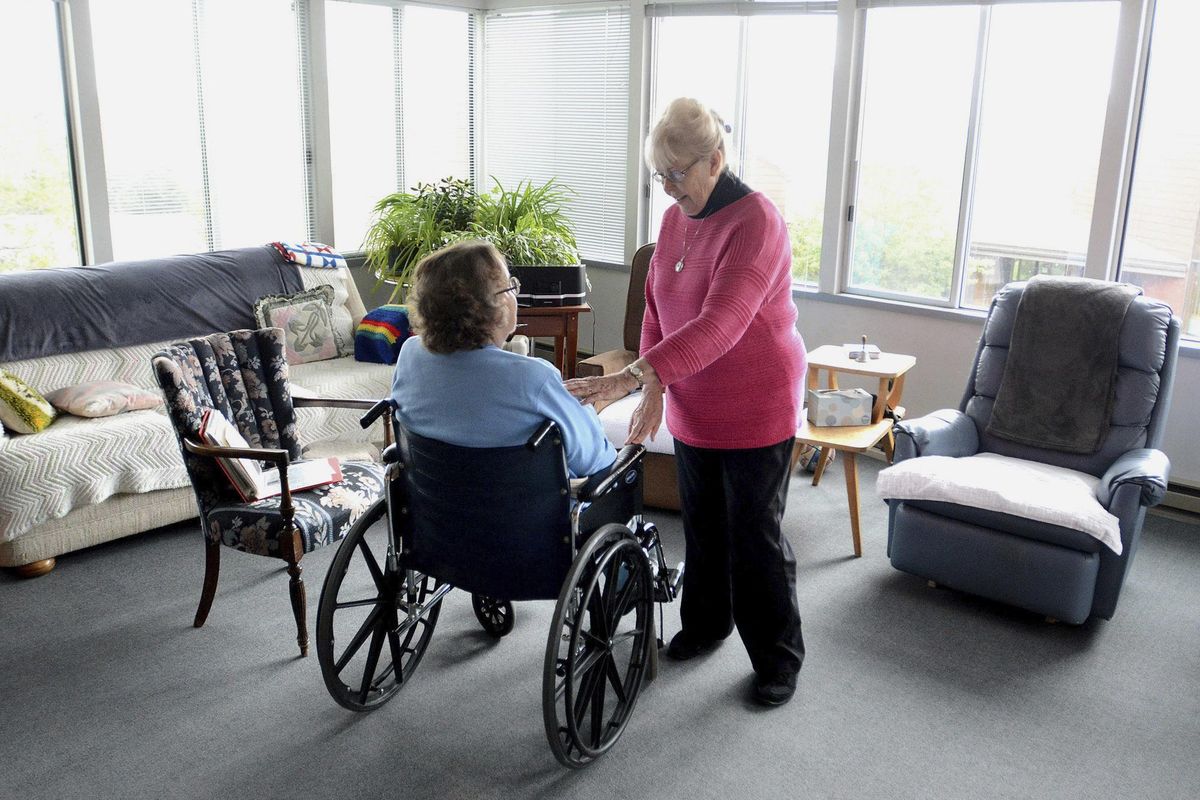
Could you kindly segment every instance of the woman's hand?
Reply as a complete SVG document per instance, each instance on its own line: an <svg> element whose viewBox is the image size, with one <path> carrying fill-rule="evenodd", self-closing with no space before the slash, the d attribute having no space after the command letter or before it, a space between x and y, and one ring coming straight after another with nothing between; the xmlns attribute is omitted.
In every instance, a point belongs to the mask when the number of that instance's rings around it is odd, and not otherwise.
<svg viewBox="0 0 1200 800"><path fill-rule="evenodd" d="M631 416L629 431L625 444L641 444L648 435L652 442L663 419L663 391L661 386L653 387L647 386L643 391L643 395L641 400Z"/></svg>
<svg viewBox="0 0 1200 800"><path fill-rule="evenodd" d="M598 401L605 401L616 400L626 396L637 387L637 381L629 373L622 371L610 375L571 379L564 382L564 387L583 404L593 404Z"/></svg>

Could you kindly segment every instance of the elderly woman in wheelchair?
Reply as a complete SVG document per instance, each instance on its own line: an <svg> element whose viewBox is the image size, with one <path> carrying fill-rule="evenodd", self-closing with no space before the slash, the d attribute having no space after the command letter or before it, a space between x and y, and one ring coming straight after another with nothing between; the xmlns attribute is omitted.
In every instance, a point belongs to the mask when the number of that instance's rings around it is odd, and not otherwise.
<svg viewBox="0 0 1200 800"><path fill-rule="evenodd" d="M407 340L399 356L392 398L376 405L363 420L364 425L391 411L397 440L385 453L389 486L386 499L362 516L336 553L321 593L316 648L327 689L339 704L356 711L373 710L388 701L410 680L430 641L446 593L454 586L471 592L475 614L485 631L499 639L514 628L513 600L556 600L543 663L543 718L548 741L558 761L570 767L583 767L611 748L625 728L644 682L654 677L660 640L653 605L676 597L683 565L668 570L655 526L642 518L642 446L632 444L617 454L605 438L594 412L569 395L550 364L503 351L500 346L516 327L516 286L496 248L484 242L464 242L435 253L418 265L410 311L420 336Z"/></svg>

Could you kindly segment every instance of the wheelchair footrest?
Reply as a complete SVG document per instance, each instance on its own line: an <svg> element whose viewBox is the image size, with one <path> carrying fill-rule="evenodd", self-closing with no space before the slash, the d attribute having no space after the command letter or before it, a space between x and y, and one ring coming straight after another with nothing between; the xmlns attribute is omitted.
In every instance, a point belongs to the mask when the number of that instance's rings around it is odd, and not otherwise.
<svg viewBox="0 0 1200 800"><path fill-rule="evenodd" d="M660 602L672 602L679 594L684 571L684 562L680 562L676 568L666 570L665 574L660 574L655 591L655 601Z"/></svg>

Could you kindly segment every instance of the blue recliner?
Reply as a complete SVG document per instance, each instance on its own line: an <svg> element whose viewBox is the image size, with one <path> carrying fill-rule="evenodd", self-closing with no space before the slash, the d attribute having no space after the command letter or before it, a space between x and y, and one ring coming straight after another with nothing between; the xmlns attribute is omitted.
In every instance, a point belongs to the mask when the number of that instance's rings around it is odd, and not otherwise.
<svg viewBox="0 0 1200 800"><path fill-rule="evenodd" d="M893 567L946 586L1019 607L1077 625L1093 615L1110 619L1138 545L1146 509L1160 502L1166 491L1169 462L1158 448L1165 426L1177 356L1180 324L1167 305L1139 296L1129 306L1120 329L1114 394L1107 429L1098 451L1085 454L1031 446L987 433L1008 356L1025 282L1004 286L993 299L967 386L958 410L944 410L896 425L895 463L927 456L965 457L987 452L1062 467L1101 478L1095 489L1096 501L1118 519L1122 547L1119 555L1089 534L1066 527L951 502L889 498L888 554Z"/></svg>

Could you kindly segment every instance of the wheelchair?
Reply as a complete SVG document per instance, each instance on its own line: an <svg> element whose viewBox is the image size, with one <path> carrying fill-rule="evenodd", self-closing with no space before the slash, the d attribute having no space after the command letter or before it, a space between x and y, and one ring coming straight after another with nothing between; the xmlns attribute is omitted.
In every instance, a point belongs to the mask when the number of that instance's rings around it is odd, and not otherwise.
<svg viewBox="0 0 1200 800"><path fill-rule="evenodd" d="M384 451L387 486L384 498L365 511L342 542L326 576L320 598L316 636L317 655L325 685L337 704L361 713L380 708L411 681L434 633L444 597L455 587L471 592L475 618L489 635L501 639L514 628L514 601L556 599L543 662L542 698L544 729L552 752L562 765L579 769L605 754L623 734L643 687L656 674L663 605L678 595L684 564L668 569L656 527L642 516L643 446L626 446L608 471L581 482L570 481L559 428L547 420L522 447L464 448L417 435L398 423L391 400L380 401L361 419L364 427L389 412L396 441ZM386 514L388 525L375 525Z"/></svg>

